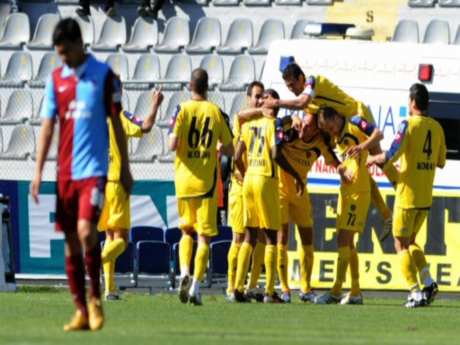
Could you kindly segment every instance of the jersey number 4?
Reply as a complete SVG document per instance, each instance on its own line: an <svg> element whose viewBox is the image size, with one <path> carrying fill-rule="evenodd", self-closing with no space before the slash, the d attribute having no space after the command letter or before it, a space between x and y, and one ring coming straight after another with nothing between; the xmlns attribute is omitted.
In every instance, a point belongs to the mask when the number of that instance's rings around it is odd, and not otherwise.
<svg viewBox="0 0 460 345"><path fill-rule="evenodd" d="M189 147L196 149L200 145L206 148L210 148L212 142L213 134L212 130L210 128L210 117L206 117L204 124L202 128L197 128L197 118L195 115L192 119L191 124L188 135L188 141Z"/></svg>
<svg viewBox="0 0 460 345"><path fill-rule="evenodd" d="M431 130L428 130L424 143L422 152L427 155L427 160L429 160L432 154L432 139Z"/></svg>

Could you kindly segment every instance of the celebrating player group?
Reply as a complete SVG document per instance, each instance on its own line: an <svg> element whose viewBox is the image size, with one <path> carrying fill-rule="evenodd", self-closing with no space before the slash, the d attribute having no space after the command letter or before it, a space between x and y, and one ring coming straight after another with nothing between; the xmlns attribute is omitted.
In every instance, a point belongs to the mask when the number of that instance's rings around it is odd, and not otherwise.
<svg viewBox="0 0 460 345"><path fill-rule="evenodd" d="M178 295L182 303L202 304L200 285L208 266L210 241L217 233L219 162L223 155L233 159L228 212L233 238L228 254L228 277L227 300L241 304L256 299L265 303L289 303L291 298L287 269L287 251L290 225L296 225L300 241L298 248L300 267L300 301L322 304L363 304L359 281L359 257L355 244L366 223L369 206L371 201L382 215L385 230L393 232L402 272L410 290L406 307L423 307L433 302L438 289L431 276L423 251L416 243L416 237L431 207L433 183L436 167L443 168L446 158L445 138L441 126L426 114L430 95L423 84L414 84L409 91L410 118L402 123L390 148L383 152L379 144L383 137L366 105L348 95L323 76L307 76L292 59L281 71L286 87L297 97L287 100L281 99L276 91L256 81L248 85L246 106L234 117L232 130L228 118L218 106L207 100L208 74L201 68L192 71L190 83L191 99L180 104L171 122L169 147L175 152L175 182L181 237L179 244L180 280ZM42 115L43 121L38 145L35 175L31 185L31 195L37 203L43 168L57 122L59 126L56 220L57 229L65 234L66 271L76 312L64 331L102 329L104 321L100 289L100 269L105 273L105 300L119 300L114 279L115 261L126 248L131 224L129 197L132 185L127 146L127 137L139 137L151 130L163 98L160 90L153 91L150 114L142 120L121 108L121 83L108 65L85 53L80 28L74 19L62 19L55 28L52 41L64 65L54 71L47 85ZM335 280L331 290L317 296L311 285L314 252L312 207L307 188L307 176L314 162L322 156L335 169L341 180L338 196L336 232L338 255ZM374 164L382 169L396 190L394 210L389 209L367 169ZM265 291L261 295L256 288L263 263L266 271ZM343 295L342 287L349 268L351 279L351 290ZM279 108L298 110L291 116L278 117ZM106 240L101 253L97 230L106 232ZM90 282L88 303L85 288L85 265ZM276 276L281 284L281 295L275 292ZM194 235L198 241L194 259Z"/></svg>

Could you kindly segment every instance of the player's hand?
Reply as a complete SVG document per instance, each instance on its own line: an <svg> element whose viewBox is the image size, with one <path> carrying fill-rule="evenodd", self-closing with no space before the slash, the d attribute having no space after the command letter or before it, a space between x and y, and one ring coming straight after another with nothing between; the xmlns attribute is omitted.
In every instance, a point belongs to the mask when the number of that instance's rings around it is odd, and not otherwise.
<svg viewBox="0 0 460 345"><path fill-rule="evenodd" d="M30 185L30 192L34 202L37 204L39 204L39 196L38 198L41 182L41 176L36 174Z"/></svg>
<svg viewBox="0 0 460 345"><path fill-rule="evenodd" d="M127 194L129 195L131 192L133 184L134 183L133 178L129 169L122 169L120 179L120 181Z"/></svg>
<svg viewBox="0 0 460 345"><path fill-rule="evenodd" d="M361 144L354 146L349 149L346 154L347 154L347 156L352 158L356 157L365 149L363 145Z"/></svg>
<svg viewBox="0 0 460 345"><path fill-rule="evenodd" d="M373 165L377 165L381 167L385 164L385 157L380 157L380 155L376 155L372 156L369 156L367 160L367 166L370 167Z"/></svg>
<svg viewBox="0 0 460 345"><path fill-rule="evenodd" d="M342 165L340 165L337 169L343 183L348 184L352 182L353 178L353 174L347 169Z"/></svg>
<svg viewBox="0 0 460 345"><path fill-rule="evenodd" d="M152 99L153 105L158 106L160 106L163 101L164 97L163 93L162 92L162 88L160 87L157 89L156 87L153 91L152 95Z"/></svg>
<svg viewBox="0 0 460 345"><path fill-rule="evenodd" d="M296 184L296 188L297 196L302 196L305 190L305 185L304 181L300 178L296 178L295 180Z"/></svg>

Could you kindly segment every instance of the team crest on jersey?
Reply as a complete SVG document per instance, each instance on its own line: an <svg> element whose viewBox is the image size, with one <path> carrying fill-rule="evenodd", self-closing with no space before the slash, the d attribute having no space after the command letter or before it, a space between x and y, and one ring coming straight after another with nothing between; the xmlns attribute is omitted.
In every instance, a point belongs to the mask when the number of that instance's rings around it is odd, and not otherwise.
<svg viewBox="0 0 460 345"><path fill-rule="evenodd" d="M365 131L368 129L368 125L367 121L362 120L360 125L362 130Z"/></svg>

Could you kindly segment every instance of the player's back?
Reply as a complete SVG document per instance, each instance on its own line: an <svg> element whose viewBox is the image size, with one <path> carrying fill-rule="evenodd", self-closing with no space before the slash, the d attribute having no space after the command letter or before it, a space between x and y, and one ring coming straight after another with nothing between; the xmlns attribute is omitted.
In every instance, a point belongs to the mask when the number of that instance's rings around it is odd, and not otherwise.
<svg viewBox="0 0 460 345"><path fill-rule="evenodd" d="M246 175L272 177L278 177L277 169L272 158L272 148L275 144L275 119L264 117L260 117L244 123L241 129L241 139L245 144L247 151L247 168Z"/></svg>
<svg viewBox="0 0 460 345"><path fill-rule="evenodd" d="M225 141L231 140L231 133L218 106L208 101L202 101L190 100L179 105L174 120L174 132L180 142L176 151L175 167L176 177L176 193L178 197L190 197L207 195L213 191L217 182L217 142L225 137Z"/></svg>
<svg viewBox="0 0 460 345"><path fill-rule="evenodd" d="M402 153L400 159L400 178L397 189L398 200L396 202L399 207L408 208L421 208L430 207L432 202L432 192L436 167L443 167L446 159L446 151L444 131L438 122L432 118L425 116L412 115L409 120L403 123L395 141L402 140Z"/></svg>

